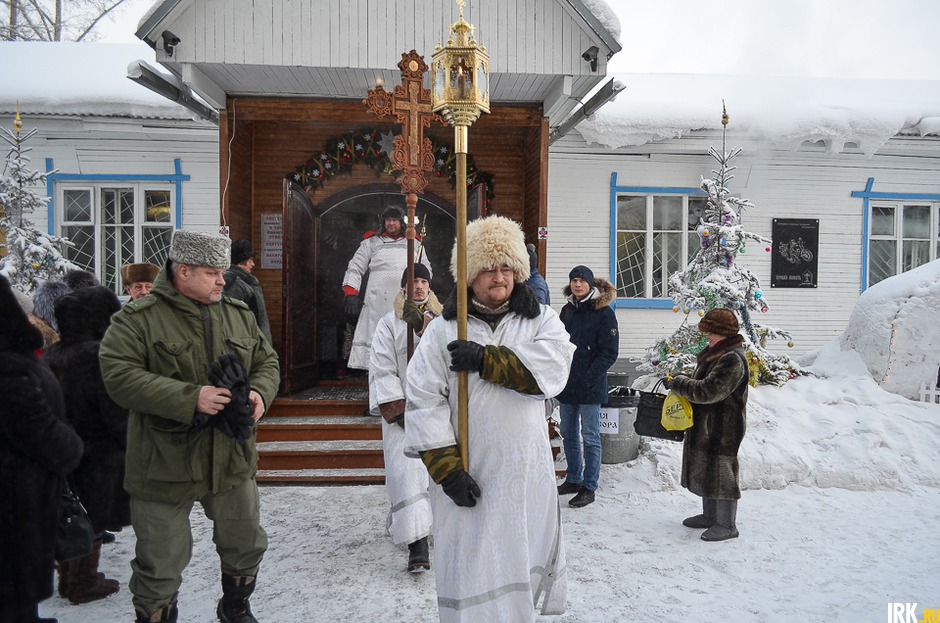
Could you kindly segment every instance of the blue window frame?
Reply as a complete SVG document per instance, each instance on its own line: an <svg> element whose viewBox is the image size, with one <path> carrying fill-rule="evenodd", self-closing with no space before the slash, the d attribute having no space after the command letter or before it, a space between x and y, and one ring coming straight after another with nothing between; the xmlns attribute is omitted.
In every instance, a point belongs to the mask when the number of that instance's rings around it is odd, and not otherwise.
<svg viewBox="0 0 940 623"><path fill-rule="evenodd" d="M668 296L668 279L670 274L685 267L692 256L697 252L699 241L696 229L706 202L706 193L699 188L623 186L617 185L617 172L611 174L610 200L611 204L611 281L617 289L616 308L672 309L673 303Z"/></svg>
<svg viewBox="0 0 940 623"><path fill-rule="evenodd" d="M874 178L869 178L864 191L854 191L851 196L863 199L863 250L861 284L862 291L884 279L910 270L940 257L940 194L873 192Z"/></svg>

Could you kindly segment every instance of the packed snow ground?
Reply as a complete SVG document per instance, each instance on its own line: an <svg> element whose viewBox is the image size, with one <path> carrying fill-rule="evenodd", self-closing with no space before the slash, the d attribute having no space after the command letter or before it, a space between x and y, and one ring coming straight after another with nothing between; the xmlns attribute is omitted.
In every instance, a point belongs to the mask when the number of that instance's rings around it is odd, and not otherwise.
<svg viewBox="0 0 940 623"><path fill-rule="evenodd" d="M918 602L918 619L926 608L940 608L940 536L937 519L940 502L940 405L922 405L883 391L870 379L856 374L865 369L854 353L829 353L830 367L845 374L825 378L801 377L780 388L764 387L751 391L748 429L741 455L744 489L738 515L739 539L721 543L704 543L696 531L682 527L681 519L699 511L699 499L679 487L680 444L644 440L638 460L603 466L597 502L580 510L562 506L568 560L569 594L567 614L542 619L559 623L601 623L662 620L741 621L885 621L891 602ZM357 487L262 487L262 512L270 543L252 603L259 620L269 622L432 622L437 620L433 572L412 576L404 571L406 552L395 548L384 534L387 500L382 486ZM101 569L121 581L122 591L107 600L75 607L57 596L43 603L40 611L68 623L132 621L130 595L126 587L135 539L129 527L104 551ZM179 598L181 622L212 622L219 593L217 560L211 541L211 528L198 507L193 516L195 547Z"/></svg>
<svg viewBox="0 0 940 623"><path fill-rule="evenodd" d="M561 504L568 563L568 611L563 615L541 619L558 623L618 623L623 621L770 622L891 622L889 604L915 603L918 621L927 609L940 609L940 405L916 402L884 390L873 378L862 356L839 339L801 361L814 376L801 376L782 386L751 389L748 407L748 429L740 454L743 493L738 512L739 539L716 543L702 542L699 531L682 527L682 518L700 512L700 500L679 486L681 447L678 443L643 439L637 460L603 467L596 503L579 510ZM388 503L383 487L267 487L261 489L263 523L271 539L252 604L261 622L430 623L438 620L433 572L413 576L405 571L406 549L396 549L384 532ZM134 619L127 584L135 541L130 527L103 551L101 570L120 581L123 590L109 599L76 607L56 596L43 603L40 611L65 623L129 622ZM198 506L192 517L196 546L179 597L181 623L213 622L220 592L218 560L211 541L211 527ZM905 305L925 306L933 290L922 286L923 271L914 271L874 286L858 303L845 335L874 332L885 320L883 292L903 293ZM909 314L906 330L920 340L894 340L891 352L898 363L940 356L940 325L932 314ZM847 341L867 352L885 347L876 340Z"/></svg>

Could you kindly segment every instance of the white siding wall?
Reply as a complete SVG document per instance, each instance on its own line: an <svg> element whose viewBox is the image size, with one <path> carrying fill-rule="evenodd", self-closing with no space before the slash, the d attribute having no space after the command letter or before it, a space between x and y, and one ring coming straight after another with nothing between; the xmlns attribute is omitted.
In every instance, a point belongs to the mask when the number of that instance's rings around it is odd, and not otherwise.
<svg viewBox="0 0 940 623"><path fill-rule="evenodd" d="M796 356L819 348L841 334L860 292L862 268L863 199L851 197L851 192L864 190L868 177L875 178L874 192L937 193L940 189L940 160L936 156L940 143L938 138L893 138L872 159L860 154L829 154L813 147L792 151L781 151L743 137L728 140L728 147L742 146L743 152L731 162L738 167L729 186L734 194L750 199L756 206L744 214L745 229L770 237L773 217L820 219L818 289L771 289L770 284L770 255L753 243L736 260L757 275L771 311L756 315L754 321L792 331L795 347L789 350L780 340L767 344L773 350ZM597 275L610 276L610 173L617 172L617 186L668 187L697 187L701 176L710 177L717 163L705 151L711 145L721 148L720 133L704 133L629 149L611 150L587 144L574 132L551 147L549 163L549 234L547 250L547 276L556 309L563 303L560 292L567 282L567 273L576 263L590 266ZM669 310L622 310L617 311L621 329L621 357L638 357L659 338L672 333L684 317Z"/></svg>
<svg viewBox="0 0 940 623"><path fill-rule="evenodd" d="M171 175L175 173L174 160L181 159L181 173L190 176L190 180L182 183L182 227L218 232L220 216L218 127L186 121L129 120L34 117L23 113L24 132L36 127L39 131L27 144L32 150L30 168L45 172L47 158L52 158L58 173L90 175ZM32 221L43 231L47 231L47 212L32 214ZM1 127L12 127L12 117L0 116ZM34 189L45 196L46 186Z"/></svg>
<svg viewBox="0 0 940 623"><path fill-rule="evenodd" d="M413 48L429 60L438 42L443 44L458 14L455 3L436 0L324 0L314 3L307 0L206 0L181 4L168 18L166 27L182 39L171 60L178 62L193 62L347 68L394 68L402 52ZM565 0L471 0L464 12L464 18L475 26L476 39L485 45L494 63L490 71L513 74L592 74L589 64L581 61L581 54L599 40ZM608 50L601 44L598 71L603 74ZM158 60L166 60L158 51Z"/></svg>

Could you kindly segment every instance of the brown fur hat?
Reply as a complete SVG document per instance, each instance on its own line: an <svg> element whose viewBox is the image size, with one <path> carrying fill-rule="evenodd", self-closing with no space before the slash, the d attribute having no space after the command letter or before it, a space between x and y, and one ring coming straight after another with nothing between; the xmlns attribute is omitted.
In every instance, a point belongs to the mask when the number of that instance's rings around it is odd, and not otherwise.
<svg viewBox="0 0 940 623"><path fill-rule="evenodd" d="M122 265L120 270L122 282L125 286L135 283L146 282L152 283L159 272L160 268L152 263L133 263Z"/></svg>
<svg viewBox="0 0 940 623"><path fill-rule="evenodd" d="M699 331L705 333L712 333L724 336L734 336L738 334L740 330L739 324L736 315L730 309L720 308L707 312L698 325Z"/></svg>
<svg viewBox="0 0 940 623"><path fill-rule="evenodd" d="M500 216L490 216L473 221L467 225L466 237L467 241L467 280L469 285L482 271L505 265L513 269L515 283L521 283L530 277L529 256L525 243L524 235L519 225L513 220ZM457 251L455 243L452 253L451 272L457 278Z"/></svg>

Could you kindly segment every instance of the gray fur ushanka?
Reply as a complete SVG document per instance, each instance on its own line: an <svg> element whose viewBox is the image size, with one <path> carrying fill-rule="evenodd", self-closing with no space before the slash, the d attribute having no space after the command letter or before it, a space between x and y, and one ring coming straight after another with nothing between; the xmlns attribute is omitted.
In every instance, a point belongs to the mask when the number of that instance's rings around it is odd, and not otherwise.
<svg viewBox="0 0 940 623"><path fill-rule="evenodd" d="M749 371L743 348L743 337L738 335L723 340L699 354L697 367L691 377L681 375L672 379L671 388L674 393L686 398L692 403L694 426L686 432L683 450L681 484L691 492L704 498L736 500L740 498L738 451L745 432Z"/></svg>

